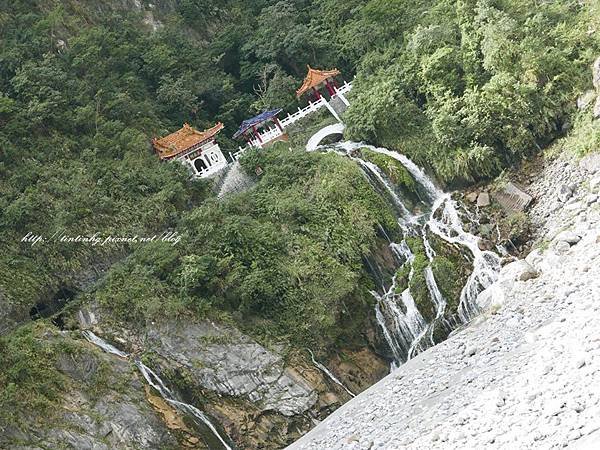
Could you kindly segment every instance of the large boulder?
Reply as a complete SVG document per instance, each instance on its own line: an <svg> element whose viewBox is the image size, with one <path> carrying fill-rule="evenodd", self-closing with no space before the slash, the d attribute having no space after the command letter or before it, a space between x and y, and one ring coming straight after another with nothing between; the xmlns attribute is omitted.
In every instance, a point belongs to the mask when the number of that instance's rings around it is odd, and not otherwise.
<svg viewBox="0 0 600 450"><path fill-rule="evenodd" d="M491 285L479 294L477 298L477 303L481 309L485 310L486 309L496 310L503 306L507 299L506 290L504 285L505 283L500 282L496 282Z"/></svg>
<svg viewBox="0 0 600 450"><path fill-rule="evenodd" d="M494 198L504 209L510 213L515 212L522 212L530 205L534 198L514 183L508 182L501 186L498 190L494 192Z"/></svg>
<svg viewBox="0 0 600 450"><path fill-rule="evenodd" d="M486 207L490 205L491 203L489 194L486 192L482 192L478 195L477 200L477 206L480 207Z"/></svg>
<svg viewBox="0 0 600 450"><path fill-rule="evenodd" d="M191 373L194 382L198 387L226 395L245 398L251 401L264 411L273 410L286 416L290 416L303 413L313 406L317 400L317 393L299 373L286 367L281 356L268 350L234 328L207 321L197 323L172 323L153 328L148 334L153 349L160 355L184 367Z"/></svg>
<svg viewBox="0 0 600 450"><path fill-rule="evenodd" d="M594 152L580 159L579 163L579 167L589 174L594 175L600 172L600 154Z"/></svg>
<svg viewBox="0 0 600 450"><path fill-rule="evenodd" d="M555 242L563 241L567 243L571 246L576 244L581 240L581 236L571 231L563 231L558 234L554 239Z"/></svg>
<svg viewBox="0 0 600 450"><path fill-rule="evenodd" d="M572 185L567 184L563 184L558 188L557 195L558 199L562 202L564 203L566 202L573 196L575 189Z"/></svg>
<svg viewBox="0 0 600 450"><path fill-rule="evenodd" d="M538 271L530 264L525 260L518 260L508 264L502 268L499 274L499 280L516 281L526 281L539 276Z"/></svg>
<svg viewBox="0 0 600 450"><path fill-rule="evenodd" d="M541 249L534 249L526 256L525 261L528 263L537 270L540 270L542 261L544 260L544 255Z"/></svg>

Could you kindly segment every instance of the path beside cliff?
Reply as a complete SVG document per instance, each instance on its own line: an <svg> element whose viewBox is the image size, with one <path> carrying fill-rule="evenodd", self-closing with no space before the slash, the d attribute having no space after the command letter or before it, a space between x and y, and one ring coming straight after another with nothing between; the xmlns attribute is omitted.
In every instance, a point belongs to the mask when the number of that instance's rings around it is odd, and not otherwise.
<svg viewBox="0 0 600 450"><path fill-rule="evenodd" d="M529 214L538 231L538 248L523 259L503 267L499 281L480 295L480 302L486 306L485 312L468 326L440 344L421 354L345 405L288 449L292 450L375 449L496 449L541 448L600 449L600 267L600 157L592 156L581 161L562 159L547 162L528 189L537 199Z"/></svg>

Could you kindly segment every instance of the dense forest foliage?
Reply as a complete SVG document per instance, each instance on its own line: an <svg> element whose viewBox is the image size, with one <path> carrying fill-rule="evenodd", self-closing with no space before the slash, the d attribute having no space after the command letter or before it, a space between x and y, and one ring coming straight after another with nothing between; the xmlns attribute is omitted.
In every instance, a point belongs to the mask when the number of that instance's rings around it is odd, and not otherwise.
<svg viewBox="0 0 600 450"><path fill-rule="evenodd" d="M589 85L589 66L597 51L598 37L594 31L599 13L583 2L487 1L462 1L435 2L410 30L404 29L402 40L377 46L362 57L359 63L354 101L346 119L353 138L371 140L406 153L421 164L428 166L446 183L471 182L498 174L500 170L534 153L569 127L575 107L573 99Z"/></svg>
<svg viewBox="0 0 600 450"><path fill-rule="evenodd" d="M219 139L225 150L237 147L229 138L243 118L269 107L297 107L294 90L301 83L306 67L339 68L346 79L356 77L345 119L350 137L402 151L452 186L488 178L536 151L582 119L576 116L574 98L590 85L588 68L598 51L600 16L596 2L520 0L209 0L159 1L136 8L134 2L82 0L0 0L0 300L11 307L28 309L94 266L121 260L81 301L95 301L114 312L114 319L141 326L147 321L175 315L220 315L254 335L299 342L305 339L325 347L343 338L350 342L356 313L371 301L362 262L375 243L379 224L394 232L394 217L350 162L332 155L308 155L281 145L265 152L250 152L243 163L251 173L258 164L265 170L254 190L221 202L214 200L208 181L190 182L184 169L176 164L160 164L150 149L151 138L177 129L184 120L201 129L221 120L227 128ZM0 394L0 411L25 398L35 386L18 387L22 381L46 373L47 352L23 330L0 341L0 368L14 365L10 350L28 348L30 359L19 359L18 370L0 371L0 386L12 386ZM20 242L26 232L43 235L149 235L170 229L183 235L177 246L162 242L139 246L125 244L102 246ZM580 145L583 152L598 139L597 126L586 122Z"/></svg>

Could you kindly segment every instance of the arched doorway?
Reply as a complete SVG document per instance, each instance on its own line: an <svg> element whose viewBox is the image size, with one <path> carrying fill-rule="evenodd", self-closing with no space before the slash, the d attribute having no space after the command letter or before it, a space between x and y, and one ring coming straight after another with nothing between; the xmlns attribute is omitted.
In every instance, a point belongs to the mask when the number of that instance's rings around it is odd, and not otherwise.
<svg viewBox="0 0 600 450"><path fill-rule="evenodd" d="M198 158L194 161L194 166L197 172L200 173L201 173L207 169L207 166L202 157Z"/></svg>

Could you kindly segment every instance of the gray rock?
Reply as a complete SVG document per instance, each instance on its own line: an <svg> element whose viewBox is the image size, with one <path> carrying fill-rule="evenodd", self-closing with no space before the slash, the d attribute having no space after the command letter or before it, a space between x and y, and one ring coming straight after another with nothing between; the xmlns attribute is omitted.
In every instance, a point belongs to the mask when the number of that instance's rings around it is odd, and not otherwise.
<svg viewBox="0 0 600 450"><path fill-rule="evenodd" d="M466 200L470 202L471 203L475 203L477 200L478 196L477 192L472 192L466 195Z"/></svg>
<svg viewBox="0 0 600 450"><path fill-rule="evenodd" d="M600 118L600 95L596 100L593 110L593 117L596 119Z"/></svg>
<svg viewBox="0 0 600 450"><path fill-rule="evenodd" d="M94 355L90 353L70 354L72 353L64 353L58 356L57 366L60 370L75 380L80 381L87 382L97 373L98 367L98 361Z"/></svg>
<svg viewBox="0 0 600 450"><path fill-rule="evenodd" d="M579 369L586 365L586 357L584 356L580 356L576 358L575 363L575 367Z"/></svg>
<svg viewBox="0 0 600 450"><path fill-rule="evenodd" d="M582 205L581 202L577 201L570 203L564 206L564 209L568 211L578 211L582 209Z"/></svg>
<svg viewBox="0 0 600 450"><path fill-rule="evenodd" d="M592 153L582 158L579 162L579 167L584 170L589 174L594 174L600 171L600 154L596 153Z"/></svg>
<svg viewBox="0 0 600 450"><path fill-rule="evenodd" d="M206 321L199 323L173 323L152 329L149 334L154 349L161 355L187 368L193 376L193 382L203 389L211 390L220 394L247 398L263 410L275 410L286 416L301 414L317 402L317 394L307 381L297 372L285 367L283 359L233 328Z"/></svg>
<svg viewBox="0 0 600 450"><path fill-rule="evenodd" d="M62 396L61 403L52 413L52 419L46 423L40 418L30 420L23 430L16 428L7 430L0 421L0 448L18 448L37 449L42 442L44 448L67 448L87 450L178 448L177 440L147 401L136 371L132 371L129 363L98 351L92 351L90 346L90 351L82 350L73 354L60 354L56 365L64 373L78 382L70 384L75 388ZM102 375L109 384L114 383L119 389L112 389L106 385L107 390L100 393L94 392L100 367L105 371ZM15 446L15 441L21 445Z"/></svg>
<svg viewBox="0 0 600 450"><path fill-rule="evenodd" d="M98 316L97 308L86 306L79 310L76 316L81 328L86 329L93 327L99 323Z"/></svg>
<svg viewBox="0 0 600 450"><path fill-rule="evenodd" d="M539 276L539 272L525 260L518 260L508 264L501 269L499 276L499 280L520 281L526 281L530 279L535 278Z"/></svg>
<svg viewBox="0 0 600 450"><path fill-rule="evenodd" d="M479 294L477 298L477 302L480 308L485 309L489 308L493 312L499 309L506 301L506 296L505 292L500 283L494 283Z"/></svg>
<svg viewBox="0 0 600 450"><path fill-rule="evenodd" d="M590 107L596 99L596 92L593 90L589 90L577 97L577 108L582 111L585 110Z"/></svg>
<svg viewBox="0 0 600 450"><path fill-rule="evenodd" d="M596 194L590 194L585 198L585 202L587 206L589 206L597 202L598 198L598 195Z"/></svg>
<svg viewBox="0 0 600 450"><path fill-rule="evenodd" d="M506 210L510 212L522 212L530 205L534 198L522 188L511 182L507 182L498 189L494 194L494 199Z"/></svg>
<svg viewBox="0 0 600 450"><path fill-rule="evenodd" d="M559 240L555 242L554 247L557 253L562 254L563 254L569 251L571 246L568 242Z"/></svg>
<svg viewBox="0 0 600 450"><path fill-rule="evenodd" d="M537 269L539 268L540 264L543 260L544 258L543 253L541 249L534 249L526 256L525 260L533 267Z"/></svg>
<svg viewBox="0 0 600 450"><path fill-rule="evenodd" d="M464 354L469 357L475 355L477 352L477 347L475 346L469 346L471 347L466 347L465 350Z"/></svg>
<svg viewBox="0 0 600 450"><path fill-rule="evenodd" d="M558 199L563 203L570 199L573 195L573 190L570 185L564 184L560 186L560 187L557 194Z"/></svg>
<svg viewBox="0 0 600 450"><path fill-rule="evenodd" d="M592 82L594 87L598 90L600 89L600 57L598 57L594 62L592 68Z"/></svg>
<svg viewBox="0 0 600 450"><path fill-rule="evenodd" d="M489 194L486 192L482 192L478 195L477 200L477 206L480 207L486 207L490 205L491 203Z"/></svg>
<svg viewBox="0 0 600 450"><path fill-rule="evenodd" d="M581 236L571 231L563 231L556 236L554 240L557 241L562 241L566 242L570 245L574 245L578 243L581 239Z"/></svg>

